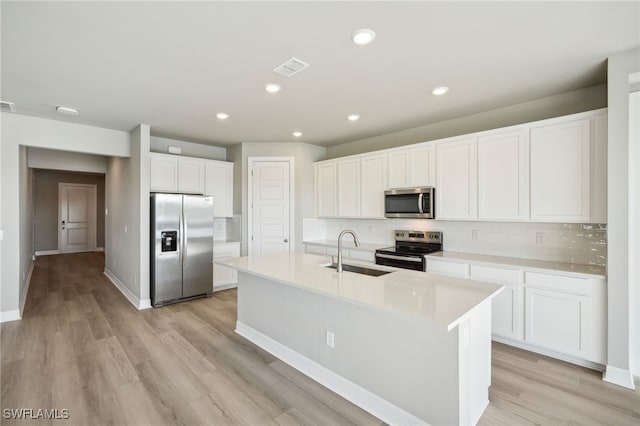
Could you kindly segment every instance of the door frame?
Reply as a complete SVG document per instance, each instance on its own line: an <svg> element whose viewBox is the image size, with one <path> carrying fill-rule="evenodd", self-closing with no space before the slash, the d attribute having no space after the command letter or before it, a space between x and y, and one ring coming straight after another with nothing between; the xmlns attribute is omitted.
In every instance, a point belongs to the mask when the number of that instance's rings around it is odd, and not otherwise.
<svg viewBox="0 0 640 426"><path fill-rule="evenodd" d="M58 253L71 253L69 252L63 252L61 245L62 240L61 217L61 191L63 187L82 187L91 189L91 195L89 218L90 218L89 225L89 234L90 240L89 247L89 251L96 251L97 241L97 185L93 184L70 183L66 182L58 182L58 197L57 214L58 218L57 222L58 232Z"/></svg>
<svg viewBox="0 0 640 426"><path fill-rule="evenodd" d="M253 250L253 242L252 238L253 232L253 208L251 207L253 202L253 193L252 189L253 185L253 167L256 162L289 162L289 251L291 254L295 239L295 204L294 206L295 196L294 180L295 161L294 157L288 156L276 156L274 157L247 157L248 169L247 173L248 177L247 196L247 208L248 212L247 216L248 220L247 227L247 255L251 257Z"/></svg>

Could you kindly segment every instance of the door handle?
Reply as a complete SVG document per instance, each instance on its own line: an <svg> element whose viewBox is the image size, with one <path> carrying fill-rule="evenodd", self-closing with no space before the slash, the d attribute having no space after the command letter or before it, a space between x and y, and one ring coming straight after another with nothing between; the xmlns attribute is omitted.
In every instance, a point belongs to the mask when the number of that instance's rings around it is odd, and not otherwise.
<svg viewBox="0 0 640 426"><path fill-rule="evenodd" d="M183 227L183 221L182 212L180 212L179 215L178 237L178 242L177 247L178 253L178 263L181 267L182 266L183 246L182 248L184 236Z"/></svg>
<svg viewBox="0 0 640 426"><path fill-rule="evenodd" d="M182 262L183 266L187 266L187 258L188 252L187 254L188 238L188 230L187 225L186 216L184 211L182 211L183 233L183 260Z"/></svg>
<svg viewBox="0 0 640 426"><path fill-rule="evenodd" d="M284 243L288 243L288 239L286 237L284 240Z"/></svg>

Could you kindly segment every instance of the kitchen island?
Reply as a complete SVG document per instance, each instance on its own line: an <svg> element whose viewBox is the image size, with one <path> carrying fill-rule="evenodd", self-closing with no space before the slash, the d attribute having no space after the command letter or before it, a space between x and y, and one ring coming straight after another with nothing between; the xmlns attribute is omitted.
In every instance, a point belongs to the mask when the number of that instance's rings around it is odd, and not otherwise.
<svg viewBox="0 0 640 426"><path fill-rule="evenodd" d="M326 267L331 259L316 255L293 253L228 259L215 262L238 270L238 314L236 332L345 398L389 424L475 424L487 406L491 372L491 300L502 290L503 286L433 274L368 265L391 273L377 277L349 272L339 273Z"/></svg>

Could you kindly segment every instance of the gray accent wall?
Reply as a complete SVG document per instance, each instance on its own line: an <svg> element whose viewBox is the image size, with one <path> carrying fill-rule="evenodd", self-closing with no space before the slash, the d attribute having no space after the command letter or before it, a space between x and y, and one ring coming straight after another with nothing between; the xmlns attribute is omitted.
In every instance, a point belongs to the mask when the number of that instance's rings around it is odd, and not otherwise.
<svg viewBox="0 0 640 426"><path fill-rule="evenodd" d="M335 158L395 147L467 134L570 114L603 108L607 106L607 88L606 83L584 89L573 91L531 101L452 119L428 124L421 126L333 146L327 148L327 159Z"/></svg>
<svg viewBox="0 0 640 426"><path fill-rule="evenodd" d="M34 246L36 252L58 250L58 191L59 183L70 183L96 185L97 190L96 228L97 232L96 247L104 247L105 241L105 174L81 173L36 169L34 173Z"/></svg>

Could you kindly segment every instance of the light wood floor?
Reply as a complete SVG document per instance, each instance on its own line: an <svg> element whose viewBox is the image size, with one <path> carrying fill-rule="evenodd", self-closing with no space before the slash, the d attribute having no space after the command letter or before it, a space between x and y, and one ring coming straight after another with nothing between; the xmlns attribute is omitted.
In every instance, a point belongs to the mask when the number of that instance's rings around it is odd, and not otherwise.
<svg viewBox="0 0 640 426"><path fill-rule="evenodd" d="M231 424L258 425L375 425L381 422L235 334L236 304L235 289L217 293L213 297L157 309L136 311L103 275L104 257L98 253L39 257L36 263L23 320L1 324L1 408L69 408L71 420L50 423L82 425L227 425ZM640 425L640 391L633 392L601 381L600 373L494 343L491 401L480 424L587 424ZM27 421L6 420L0 417L1 424L50 424L47 420Z"/></svg>

